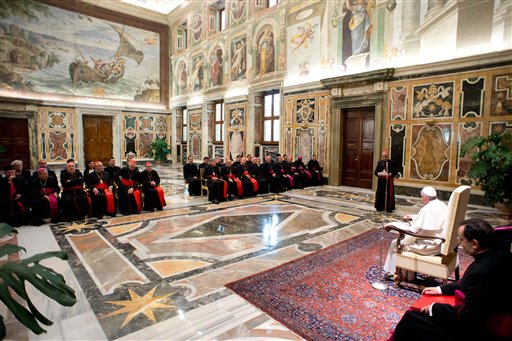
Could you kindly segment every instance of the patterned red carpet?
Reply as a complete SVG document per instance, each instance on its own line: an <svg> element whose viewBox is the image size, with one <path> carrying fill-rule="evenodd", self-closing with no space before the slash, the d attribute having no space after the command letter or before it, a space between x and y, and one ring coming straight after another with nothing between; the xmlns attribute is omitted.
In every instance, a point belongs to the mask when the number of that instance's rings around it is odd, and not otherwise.
<svg viewBox="0 0 512 341"><path fill-rule="evenodd" d="M310 340L385 340L402 315L419 296L417 293L397 288L390 281L386 282L388 289L381 291L372 288L371 283L377 281L381 231L371 230L348 240L277 267L225 285L230 289L299 335ZM388 233L383 243L386 252L392 236Z"/></svg>

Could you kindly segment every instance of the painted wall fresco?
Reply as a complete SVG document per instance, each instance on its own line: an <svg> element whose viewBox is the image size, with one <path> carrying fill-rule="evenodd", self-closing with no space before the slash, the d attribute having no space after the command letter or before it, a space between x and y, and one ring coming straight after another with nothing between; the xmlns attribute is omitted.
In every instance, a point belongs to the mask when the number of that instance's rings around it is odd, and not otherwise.
<svg viewBox="0 0 512 341"><path fill-rule="evenodd" d="M275 71L276 49L274 38L274 30L273 25L267 24L260 29L256 35L256 75L261 78L264 74L269 73Z"/></svg>
<svg viewBox="0 0 512 341"><path fill-rule="evenodd" d="M149 154L152 149L148 146L156 139L162 139L170 142L170 116L166 115L156 114L139 113L123 112L122 117L122 134L123 138L122 145L122 154L124 158L129 152L134 153L137 159L144 158L149 158Z"/></svg>
<svg viewBox="0 0 512 341"><path fill-rule="evenodd" d="M235 27L239 25L245 21L247 17L247 13L248 9L247 2L246 0L234 0L229 2L229 27Z"/></svg>
<svg viewBox="0 0 512 341"><path fill-rule="evenodd" d="M209 57L209 77L210 87L213 87L221 85L224 83L224 75L225 55L224 48L219 44L214 44L214 46L210 52Z"/></svg>
<svg viewBox="0 0 512 341"><path fill-rule="evenodd" d="M282 139L281 151L287 154L294 160L299 156L303 156L303 161L307 164L313 154L317 154L319 162L326 171L329 167L328 158L328 130L330 106L330 96L328 92L318 92L284 96L284 104L283 121L284 135Z"/></svg>
<svg viewBox="0 0 512 341"><path fill-rule="evenodd" d="M175 75L174 80L175 78L174 95L176 96L183 95L187 93L188 84L187 65L186 61L184 60L180 60L177 64L177 65L175 69Z"/></svg>
<svg viewBox="0 0 512 341"><path fill-rule="evenodd" d="M346 0L343 7L342 36L342 60L344 65L350 57L363 54L368 54L370 50L370 38L372 23L372 17L375 6L375 1L364 1ZM364 56L366 62L368 61L367 56Z"/></svg>
<svg viewBox="0 0 512 341"><path fill-rule="evenodd" d="M64 162L68 159L72 158L77 159L77 149L76 133L77 121L75 109L44 107L40 107L37 112L38 132L38 157L47 159L48 162Z"/></svg>
<svg viewBox="0 0 512 341"><path fill-rule="evenodd" d="M230 73L230 77L231 81L235 81L246 78L247 60L246 37L241 37L231 40L231 56Z"/></svg>
<svg viewBox="0 0 512 341"><path fill-rule="evenodd" d="M193 66L191 75L190 80L191 78L191 86L193 91L197 91L203 89L207 83L205 82L207 81L205 75L205 66L204 57L205 56L201 55L193 58Z"/></svg>
<svg viewBox="0 0 512 341"><path fill-rule="evenodd" d="M288 14L287 21L288 25L287 30L287 72L289 76L298 75L301 77L308 77L311 70L320 66L321 62L321 32L320 30L321 20L320 16L322 15L325 8L325 2L317 2L312 5L290 10Z"/></svg>
<svg viewBox="0 0 512 341"><path fill-rule="evenodd" d="M147 102L160 102L160 37L158 33L112 22L51 6L42 5L47 10L46 15L39 15L37 20L28 19L12 15L1 20L0 25L1 30L0 43L2 50L0 57L3 67L1 89L17 89L37 93L92 97L101 99L105 98Z"/></svg>
<svg viewBox="0 0 512 341"><path fill-rule="evenodd" d="M203 37L204 31L204 14L202 11L192 15L191 20L190 26L191 30L191 45L192 47L198 45L201 41Z"/></svg>

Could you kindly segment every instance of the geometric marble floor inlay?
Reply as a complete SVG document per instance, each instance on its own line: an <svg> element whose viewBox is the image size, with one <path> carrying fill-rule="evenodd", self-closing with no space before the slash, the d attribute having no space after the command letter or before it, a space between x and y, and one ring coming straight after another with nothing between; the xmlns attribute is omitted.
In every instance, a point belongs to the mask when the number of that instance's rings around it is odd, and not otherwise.
<svg viewBox="0 0 512 341"><path fill-rule="evenodd" d="M163 211L80 222L19 228L18 240L28 251L20 257L25 258L35 253L59 249L68 253L69 261L51 260L52 267L64 275L68 283L77 292L78 302L74 307L66 308L53 303L32 290L41 311L56 323L48 329L48 334L37 337L22 326L0 304L0 313L4 316L7 327L7 339L22 339L139 340L143 339L174 340L230 340L234 339L293 340L301 339L288 329L225 288L224 284L267 270L328 247L380 226L383 218L399 219L402 215L417 213L422 206L420 198L397 196L397 210L392 214L376 213L373 207L374 193L368 190L345 187L324 186L289 191L277 195L271 194L210 205L206 197L190 197L184 185L181 168L157 167L165 193L167 205ZM494 208L470 206L467 211L468 217L484 217L496 226L506 224ZM373 255L374 263L378 265L379 255Z"/></svg>

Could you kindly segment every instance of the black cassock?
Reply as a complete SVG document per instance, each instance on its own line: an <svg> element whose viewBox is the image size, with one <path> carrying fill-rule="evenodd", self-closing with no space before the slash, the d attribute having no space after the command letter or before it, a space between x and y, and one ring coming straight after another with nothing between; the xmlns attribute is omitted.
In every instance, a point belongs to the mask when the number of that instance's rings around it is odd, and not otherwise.
<svg viewBox="0 0 512 341"><path fill-rule="evenodd" d="M63 221L67 221L80 220L90 213L89 210L89 205L86 193L83 188L84 184L84 180L80 171L76 169L74 173L69 173L65 171L61 173L61 183L62 189L60 207Z"/></svg>
<svg viewBox="0 0 512 341"><path fill-rule="evenodd" d="M375 203L375 207L377 211L383 211L392 212L395 208L395 201L394 184L393 177L397 175L398 171L396 164L393 160L387 159L389 160L381 160L379 161L375 170L374 175L378 177L378 182ZM392 175L390 176L379 176L378 173L385 170Z"/></svg>
<svg viewBox="0 0 512 341"><path fill-rule="evenodd" d="M188 183L188 189L189 195L197 196L201 195L200 173L198 168L197 165L188 163L184 165L183 169L183 173L185 181Z"/></svg>
<svg viewBox="0 0 512 341"><path fill-rule="evenodd" d="M42 219L50 217L51 213L58 214L58 206L57 208L57 212L51 212L51 208L50 203L45 197L50 195L51 192L55 198L59 197L60 188L55 177L51 177L49 176L46 181L42 181L39 177L32 179L30 186L30 206L32 210L32 219L36 224L40 224Z"/></svg>
<svg viewBox="0 0 512 341"><path fill-rule="evenodd" d="M6 176L0 180L0 222L5 222L14 227L17 227L25 224L27 219L26 218L29 212L27 204L27 195L29 187L25 177L21 176L16 176L11 183ZM17 194L22 196L18 199L14 199Z"/></svg>
<svg viewBox="0 0 512 341"><path fill-rule="evenodd" d="M157 189L150 185L152 181L156 183L156 186L159 186L160 180L158 173L154 170L149 171L145 170L140 173L139 177L139 181L142 186L142 191L144 194L144 208L146 211L161 210L163 209L159 196Z"/></svg>
<svg viewBox="0 0 512 341"><path fill-rule="evenodd" d="M474 255L475 260L467 269L460 281L451 283L441 286L442 295L454 295L456 289L465 295L464 302L460 305L453 307L447 304L435 303L432 309L432 316L418 311L408 310L397 325L394 336L394 341L407 340L417 340L421 341L440 340L452 341L457 340L510 340L510 338L499 338L489 334L497 332L496 328L492 328L489 323L490 318L499 314L506 316L512 315L512 292L509 287L512 280L512 255L498 250L489 250Z"/></svg>

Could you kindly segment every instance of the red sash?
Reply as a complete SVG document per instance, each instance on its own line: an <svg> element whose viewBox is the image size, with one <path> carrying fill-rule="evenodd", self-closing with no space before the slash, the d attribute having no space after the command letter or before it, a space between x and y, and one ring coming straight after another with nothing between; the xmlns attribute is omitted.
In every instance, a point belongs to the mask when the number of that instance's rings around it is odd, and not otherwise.
<svg viewBox="0 0 512 341"><path fill-rule="evenodd" d="M227 194L228 185L226 181L220 179L218 180L223 182L223 198L226 199L228 195Z"/></svg>
<svg viewBox="0 0 512 341"><path fill-rule="evenodd" d="M310 173L308 170L304 170L304 171L308 177L308 179L311 179L312 177L311 171Z"/></svg>
<svg viewBox="0 0 512 341"><path fill-rule="evenodd" d="M237 178L234 178L235 183L237 187L238 196L242 196L243 192L243 188L241 180Z"/></svg>
<svg viewBox="0 0 512 341"><path fill-rule="evenodd" d="M166 203L163 190L160 186L155 187L155 188L158 194L159 199L162 207L165 207L166 205Z"/></svg>
<svg viewBox="0 0 512 341"><path fill-rule="evenodd" d="M294 187L294 183L293 178L292 176L288 176L288 177L290 184L291 187Z"/></svg>
<svg viewBox="0 0 512 341"><path fill-rule="evenodd" d="M76 186L65 188L63 188L64 191L79 190L83 190L83 186L78 185Z"/></svg>
<svg viewBox="0 0 512 341"><path fill-rule="evenodd" d="M100 183L95 186L95 188L104 190L105 195L107 203L107 211L110 215L115 213L114 196L112 192L108 189L108 187L106 183Z"/></svg>
<svg viewBox="0 0 512 341"><path fill-rule="evenodd" d="M137 210L139 214L142 210L142 203L140 191L137 189L135 191L134 189L133 195L137 206Z"/></svg>
<svg viewBox="0 0 512 341"><path fill-rule="evenodd" d="M123 178L122 177L121 182L124 186L131 187L133 186L135 182L132 180L128 180Z"/></svg>
<svg viewBox="0 0 512 341"><path fill-rule="evenodd" d="M50 200L49 199L50 213L50 217L54 217L58 215L58 205L57 198L54 194L51 188L41 188L41 193L48 196Z"/></svg>
<svg viewBox="0 0 512 341"><path fill-rule="evenodd" d="M134 199L136 203L138 212L139 214L142 210L142 203L140 191L137 189L135 189L133 193ZM128 180L123 178L122 177L121 182L124 186L131 187L135 184L134 180Z"/></svg>
<svg viewBox="0 0 512 341"><path fill-rule="evenodd" d="M256 194L258 191L258 182L255 180L257 179L251 178L248 179L252 182L253 186L253 189Z"/></svg>

